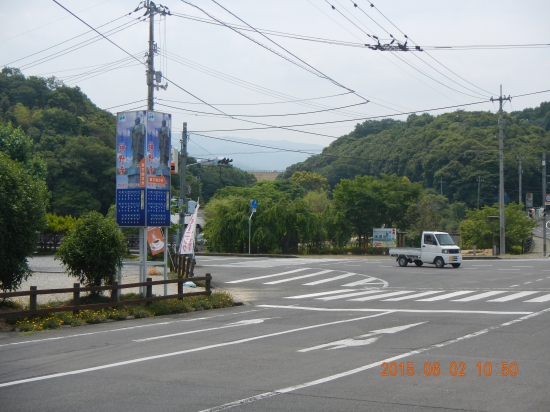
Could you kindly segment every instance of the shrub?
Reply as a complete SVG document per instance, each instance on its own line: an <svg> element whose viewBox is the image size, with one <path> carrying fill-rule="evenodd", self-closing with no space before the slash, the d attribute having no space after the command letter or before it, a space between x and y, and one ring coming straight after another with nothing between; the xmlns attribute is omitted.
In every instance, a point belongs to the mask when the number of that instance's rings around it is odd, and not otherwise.
<svg viewBox="0 0 550 412"><path fill-rule="evenodd" d="M87 286L101 286L103 282L110 285L114 281L117 271L122 265L122 258L126 250L125 237L119 232L115 221L111 218L104 218L99 212L89 212L76 221L75 225L64 238L56 255L66 268L69 275L77 278Z"/></svg>

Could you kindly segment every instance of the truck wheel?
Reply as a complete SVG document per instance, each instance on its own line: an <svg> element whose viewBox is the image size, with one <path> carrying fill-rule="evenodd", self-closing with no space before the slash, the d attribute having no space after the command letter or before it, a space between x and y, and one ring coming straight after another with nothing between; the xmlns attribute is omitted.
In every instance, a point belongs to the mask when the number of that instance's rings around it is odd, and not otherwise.
<svg viewBox="0 0 550 412"><path fill-rule="evenodd" d="M423 262L420 260L416 260L414 261L415 265L419 267L423 265Z"/></svg>
<svg viewBox="0 0 550 412"><path fill-rule="evenodd" d="M439 268L443 268L445 265L444 261L441 257L437 257L434 262L436 267Z"/></svg>
<svg viewBox="0 0 550 412"><path fill-rule="evenodd" d="M407 260L406 256L399 256L398 258L398 262L399 266L404 267L406 267L408 264L408 258Z"/></svg>
<svg viewBox="0 0 550 412"><path fill-rule="evenodd" d="M453 268L459 268L461 264L459 263L452 263Z"/></svg>

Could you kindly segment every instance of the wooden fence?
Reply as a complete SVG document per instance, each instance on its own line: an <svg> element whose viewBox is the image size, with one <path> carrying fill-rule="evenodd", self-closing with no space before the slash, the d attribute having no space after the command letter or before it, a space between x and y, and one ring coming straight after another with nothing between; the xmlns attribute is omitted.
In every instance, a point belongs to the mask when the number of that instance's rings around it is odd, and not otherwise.
<svg viewBox="0 0 550 412"><path fill-rule="evenodd" d="M120 285L116 282L109 286L89 287L85 287L81 288L79 283L75 283L72 288L38 290L36 286L31 286L29 291L25 291L0 293L0 299L21 296L29 296L29 310L14 312L0 313L0 318L7 318L23 316L33 316L46 313L71 311L76 315L81 310L98 309L110 307L116 307L124 305L134 305L144 303L148 305L153 301L157 301L176 298L181 300L185 297L198 296L200 295L211 296L211 281L212 277L209 273L202 277L193 277L193 281L205 281L205 291L199 292L183 293L183 284L189 280L187 277L182 276L178 274L178 279L153 281L151 277L145 282ZM58 294L60 293L73 293L73 305L53 308L37 309L37 295L46 294ZM80 305L80 292L94 292L108 290L111 290L111 301L104 303ZM118 290L122 289L146 286L146 298L136 299L124 301L119 301L118 296ZM153 296L152 291L153 285L161 285L177 283L178 287L177 294L162 296Z"/></svg>

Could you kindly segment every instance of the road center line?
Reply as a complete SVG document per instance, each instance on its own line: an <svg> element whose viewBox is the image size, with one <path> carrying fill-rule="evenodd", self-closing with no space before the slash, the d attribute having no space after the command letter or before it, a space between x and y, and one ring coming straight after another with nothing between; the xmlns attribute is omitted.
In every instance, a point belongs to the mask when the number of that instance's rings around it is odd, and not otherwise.
<svg viewBox="0 0 550 412"><path fill-rule="evenodd" d="M235 345L248 342L286 334L328 326L339 324L352 322L385 315L393 313L389 311L384 312L372 315L314 325L263 335L247 338L185 350L167 353L108 364L101 365L93 367L64 372L13 381L0 383L0 388L33 382L80 374L122 366L181 355L189 353L198 352L216 348Z"/></svg>
<svg viewBox="0 0 550 412"><path fill-rule="evenodd" d="M224 404L216 407L203 410L199 412L216 412L225 410L278 395L283 394L329 382L365 371L379 366L384 362L388 363L396 360L426 352L430 350L437 349L465 340L473 338L501 328L515 324L550 311L550 307L542 311L531 314L518 319L462 336L440 343L418 349L392 357L381 360L370 364L319 379L261 394L255 396Z"/></svg>
<svg viewBox="0 0 550 412"><path fill-rule="evenodd" d="M403 313L442 313L465 314L484 314L507 315L528 315L534 313L523 311L519 312L488 311L460 310L433 310L411 309L382 309L360 308L351 309L339 308L330 308L308 307L289 305L290 306L278 305L257 305L257 307L268 308L290 309L297 310L321 311L330 312L380 312Z"/></svg>

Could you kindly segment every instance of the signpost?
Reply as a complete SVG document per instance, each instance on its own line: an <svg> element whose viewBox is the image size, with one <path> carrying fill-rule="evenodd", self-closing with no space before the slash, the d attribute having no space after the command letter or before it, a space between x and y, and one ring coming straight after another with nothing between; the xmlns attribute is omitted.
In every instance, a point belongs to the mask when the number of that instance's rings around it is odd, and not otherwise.
<svg viewBox="0 0 550 412"><path fill-rule="evenodd" d="M171 137L171 114L151 111L140 110L117 113L116 171L116 220L118 225L122 227L140 227L140 283L145 281L147 270L147 227L165 227L164 239L168 239L168 228L170 224L170 186L171 170L170 159ZM167 252L165 247L164 260L164 270L166 274L167 266ZM141 293L145 293L144 287Z"/></svg>
<svg viewBox="0 0 550 412"><path fill-rule="evenodd" d="M252 199L250 203L251 209L251 213L248 220L249 222L248 244L248 253L250 256L251 252L251 221L252 215L256 212L257 206L257 200L253 199Z"/></svg>

